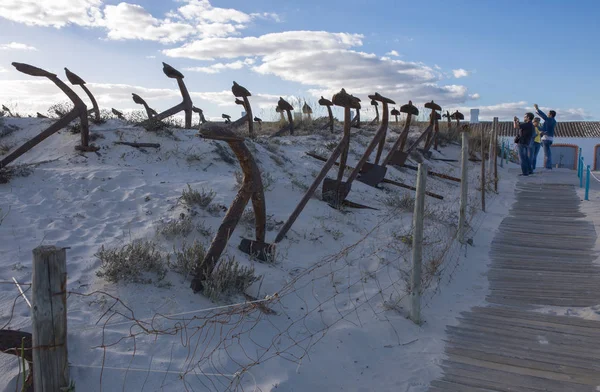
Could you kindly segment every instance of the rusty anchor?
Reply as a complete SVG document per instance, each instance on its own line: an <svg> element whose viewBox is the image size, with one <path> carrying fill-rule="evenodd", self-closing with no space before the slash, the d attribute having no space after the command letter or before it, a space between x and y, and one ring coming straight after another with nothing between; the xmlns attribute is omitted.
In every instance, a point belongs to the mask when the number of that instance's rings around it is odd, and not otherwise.
<svg viewBox="0 0 600 392"><path fill-rule="evenodd" d="M79 85L84 91L86 93L92 104L93 108L88 111L88 113L94 113L94 123L101 123L102 121L100 117L100 111L97 102L95 98L89 89L85 86L86 82L80 77L65 67L64 69L66 74L67 78L72 85Z"/></svg>
<svg viewBox="0 0 600 392"><path fill-rule="evenodd" d="M360 99L349 94L343 88L339 93L335 94L332 98L333 105L344 107L344 121L343 138L339 145L341 146L339 170L336 179L324 178L323 182L322 193L323 200L334 208L339 209L342 205L354 208L362 208L375 209L373 208L346 200L346 196L350 193L352 183L357 177L361 166L352 171L347 180L343 182L343 175L345 170L349 149L351 125L351 109L360 110Z"/></svg>
<svg viewBox="0 0 600 392"><path fill-rule="evenodd" d="M311 107L305 102L302 108L302 111L304 115L306 115L309 122L312 121L312 117L311 117L313 112Z"/></svg>
<svg viewBox="0 0 600 392"><path fill-rule="evenodd" d="M464 115L460 112L457 110L451 115L450 116L448 121L450 136L452 139L456 134L457 131L460 131L460 121L464 119ZM455 120L456 120L456 128L452 129L450 119Z"/></svg>
<svg viewBox="0 0 600 392"><path fill-rule="evenodd" d="M424 156L427 159L431 159L432 155L430 150L433 145L437 146L437 139L439 132L439 121L442 118L439 112L431 113L431 114L434 118L434 126L433 131L429 133L427 138L423 149L419 150ZM430 104L433 104L433 100Z"/></svg>
<svg viewBox="0 0 600 392"><path fill-rule="evenodd" d="M203 110L194 106L192 107L192 111L199 114L199 123L201 124L205 124L207 121L203 113Z"/></svg>
<svg viewBox="0 0 600 392"><path fill-rule="evenodd" d="M325 129L329 127L331 132L333 133L334 131L334 120L332 111L331 106L333 106L333 104L330 100L326 99L322 96L321 97L318 102L320 106L326 106L328 111L328 116L329 120L328 123L321 129Z"/></svg>
<svg viewBox="0 0 600 392"><path fill-rule="evenodd" d="M280 98L277 107L280 111L283 120L283 112L287 112L288 123L282 128L270 137L275 137L280 136L288 130L292 136L294 133L294 124L292 114L293 106L281 97Z"/></svg>
<svg viewBox="0 0 600 392"><path fill-rule="evenodd" d="M221 118L222 117L225 121L223 122L226 124L230 124L231 122L231 116L226 114L222 114Z"/></svg>
<svg viewBox="0 0 600 392"><path fill-rule="evenodd" d="M253 128L253 116L251 106L249 102L248 97L252 95L248 90L234 81L231 89L233 94L237 98L242 98L241 104L244 108L246 113L243 120L241 119L235 123L247 121L248 123L249 134L250 138L254 138L255 136ZM236 99L236 104L240 104L238 99Z"/></svg>
<svg viewBox="0 0 600 392"><path fill-rule="evenodd" d="M379 124L380 120L378 106L378 102L375 100L371 100L371 105L374 106L376 115L374 119L371 121L370 125Z"/></svg>
<svg viewBox="0 0 600 392"><path fill-rule="evenodd" d="M265 243L266 212L265 201L262 181L259 168L250 151L244 142L244 138L238 136L230 130L231 126L214 123L208 123L203 125L200 131L200 136L206 139L218 140L227 142L239 161L243 174L242 186L235 197L210 245L203 261L202 268L197 270L191 284L192 291L197 292L202 290L204 278L212 273L240 219L248 203L251 199L255 218L255 233L256 241L243 239L240 248L251 242Z"/></svg>
<svg viewBox="0 0 600 392"><path fill-rule="evenodd" d="M277 244L283 240L319 186L326 178L328 172L336 163L337 158L346 150L349 143L350 133L350 106L354 107L360 104L357 98L355 98L348 94L342 88L341 94L335 101L341 104L346 104L349 106L345 110L345 123L344 127L345 131L341 140L332 152L330 157L326 161L323 167L287 220L281 228L272 244L261 241L254 241L246 240L240 245L240 249L246 253L251 254L261 260L266 261L271 260Z"/></svg>
<svg viewBox="0 0 600 392"><path fill-rule="evenodd" d="M382 162L381 168L379 172L372 173L372 177L369 179L369 169L373 166L366 161L379 141L378 157L381 157L382 147L382 140L385 144L385 135L389 121L389 116L386 116L387 110L387 104L394 102L376 93L374 96L370 96L370 98L383 102L385 109L382 123L375 137L367 149L367 150L357 165L357 167L345 166L345 170L350 170L354 175L358 172L360 175L357 180L376 188L379 183L383 183L392 185L415 191L415 187L396 181L385 178L387 168L388 158L391 154ZM403 134L407 134L409 129L412 115L418 115L418 109L410 103L402 106L400 109L408 114ZM322 161L327 161L327 158L318 155L307 151L306 155ZM443 200L444 196L430 192L426 192L426 195L438 199ZM340 166L336 161L335 165ZM397 142L396 146L401 143ZM351 173L350 177L354 176Z"/></svg>
<svg viewBox="0 0 600 392"><path fill-rule="evenodd" d="M152 119L154 117L158 114L155 110L149 107L149 106L144 99L143 99L138 95L134 93L132 93L132 98L135 103L138 104L142 105L146 111L148 118L148 119Z"/></svg>
<svg viewBox="0 0 600 392"><path fill-rule="evenodd" d="M393 108L390 114L394 116L395 116L395 121L397 125L399 121L399 117L401 113L395 108Z"/></svg>
<svg viewBox="0 0 600 392"><path fill-rule="evenodd" d="M87 107L77 94L54 74L43 69L22 63L13 62L12 64L18 71L26 74L32 76L46 77L55 84L67 95L74 105L73 109L45 130L16 149L10 154L0 161L0 169L4 168L10 163L41 142L61 129L65 127L72 121L79 117L81 126L81 145L76 147L77 150L84 151L97 151L99 148L89 145L89 132L87 112Z"/></svg>
<svg viewBox="0 0 600 392"><path fill-rule="evenodd" d="M257 117L254 117L253 121L257 123L259 127L259 131L263 130L262 129L262 119Z"/></svg>
<svg viewBox="0 0 600 392"><path fill-rule="evenodd" d="M4 105L2 105L2 111L8 113L8 114L10 117L14 117L10 109Z"/></svg>
<svg viewBox="0 0 600 392"><path fill-rule="evenodd" d="M362 173L358 178L359 181L371 186L376 187L385 177L387 170L386 165L379 165L379 164L385 143L389 120L388 104L396 104L393 100L382 96L378 93L368 96L375 103L380 102L382 103L383 117L379 128L370 144L368 146L365 152L359 161L355 170ZM375 148L377 146L377 152L374 164L366 162Z"/></svg>
<svg viewBox="0 0 600 392"><path fill-rule="evenodd" d="M163 120L184 110L185 118L185 128L188 129L192 127L192 112L193 104L191 98L184 82L183 81L184 75L173 67L163 62L163 73L168 77L176 80L180 90L183 99L181 103L154 116L150 119L144 121L141 125L148 125L154 122L158 122Z"/></svg>
<svg viewBox="0 0 600 392"><path fill-rule="evenodd" d="M283 113L283 110L278 106L276 106L275 111L280 114L280 122L285 122L285 117Z"/></svg>
<svg viewBox="0 0 600 392"><path fill-rule="evenodd" d="M113 115L117 116L117 118L123 120L125 119L122 112L119 111L114 108L111 108L111 111Z"/></svg>
<svg viewBox="0 0 600 392"><path fill-rule="evenodd" d="M386 166L389 164L399 164L401 167L408 155L403 152L408 136L413 116L419 116L419 110L409 100L408 104L402 105L399 111L394 108L390 114L396 116L396 122L398 122L398 116L402 113L406 113L407 115L403 130L383 161L383 165Z"/></svg>
<svg viewBox="0 0 600 392"><path fill-rule="evenodd" d="M403 151L403 146L408 136L408 128L405 126L406 133L403 132L386 158L390 164L400 166L400 167L404 166L407 159L410 154L425 138L429 137L434 128L436 122L435 115L430 115L430 124L422 133L416 141L405 151ZM431 103L425 103L426 108L432 109L432 114L440 107L432 101ZM397 143L401 143L397 150L396 148Z"/></svg>

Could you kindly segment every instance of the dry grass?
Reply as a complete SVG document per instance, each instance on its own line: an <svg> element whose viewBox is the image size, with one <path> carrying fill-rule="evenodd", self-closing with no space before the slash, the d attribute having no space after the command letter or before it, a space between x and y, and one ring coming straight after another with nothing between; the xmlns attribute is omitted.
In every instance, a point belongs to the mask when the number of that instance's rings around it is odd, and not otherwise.
<svg viewBox="0 0 600 392"><path fill-rule="evenodd" d="M181 198L187 205L192 206L196 205L204 208L208 207L216 195L216 194L213 190L209 189L208 190L203 188L199 191L192 189L188 183L187 187L189 188L183 190Z"/></svg>
<svg viewBox="0 0 600 392"><path fill-rule="evenodd" d="M125 245L121 247L109 248L102 247L94 256L101 260L100 270L97 272L97 276L105 279L109 282L115 283L122 282L147 284L161 281L166 277L167 269L162 255L158 250L155 242L143 240L137 240Z"/></svg>
<svg viewBox="0 0 600 392"><path fill-rule="evenodd" d="M255 276L255 272L253 267L246 267L242 266L236 261L234 257L224 256L221 260L211 275L203 283L203 294L214 301L218 301L230 298L235 295L243 293L252 283L256 282L259 278Z"/></svg>

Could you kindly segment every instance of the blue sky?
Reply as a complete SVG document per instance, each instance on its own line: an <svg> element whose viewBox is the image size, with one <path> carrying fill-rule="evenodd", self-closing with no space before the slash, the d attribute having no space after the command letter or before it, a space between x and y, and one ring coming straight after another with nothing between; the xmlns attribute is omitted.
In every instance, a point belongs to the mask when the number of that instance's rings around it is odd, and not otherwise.
<svg viewBox="0 0 600 392"><path fill-rule="evenodd" d="M223 113L238 114L229 88L234 79L254 93L251 101L257 113L266 119L275 116L273 109L279 96L287 97L293 104L300 98L314 104L321 94L329 97L342 87L366 101L366 94L378 91L402 104L411 99L420 105L432 98L448 110L480 108L483 118L520 116L534 104L558 110L558 121L597 119L599 82L596 72L600 58L600 51L594 49L600 37L595 18L600 14L600 1L483 0L427 1L301 1L287 2L226 0L135 1L69 0L47 2L32 0L0 0L0 102L24 111L45 111L51 104L65 100L54 86L18 72L9 64L13 61L26 62L64 76L62 68L66 66L86 80L102 106L121 110L140 109L130 100L131 92L136 92L160 111L178 103L177 85L162 74L162 60L182 71L195 103L210 117L217 118Z"/></svg>

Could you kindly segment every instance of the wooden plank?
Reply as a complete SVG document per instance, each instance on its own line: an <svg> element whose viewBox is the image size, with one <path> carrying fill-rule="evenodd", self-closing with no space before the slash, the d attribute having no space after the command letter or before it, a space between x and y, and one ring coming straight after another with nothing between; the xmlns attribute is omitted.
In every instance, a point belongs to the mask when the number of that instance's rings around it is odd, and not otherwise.
<svg viewBox="0 0 600 392"><path fill-rule="evenodd" d="M68 386L70 381L67 353L67 327L66 284L67 280L66 263L66 250L53 246L41 246L33 250L32 299L32 327L33 367L34 385L36 391L59 391Z"/></svg>
<svg viewBox="0 0 600 392"><path fill-rule="evenodd" d="M516 188L516 199L507 217L502 222L491 245L490 256L488 303L495 304L460 313L457 326L447 326L446 357L442 364L443 376L431 384L431 391L460 391L579 392L600 390L600 322L573 317L548 314L534 311L536 306L545 305L569 307L586 307L600 304L600 265L596 263L600 253L595 250L597 235L594 225L580 209L581 201L572 186L534 183L519 183Z"/></svg>

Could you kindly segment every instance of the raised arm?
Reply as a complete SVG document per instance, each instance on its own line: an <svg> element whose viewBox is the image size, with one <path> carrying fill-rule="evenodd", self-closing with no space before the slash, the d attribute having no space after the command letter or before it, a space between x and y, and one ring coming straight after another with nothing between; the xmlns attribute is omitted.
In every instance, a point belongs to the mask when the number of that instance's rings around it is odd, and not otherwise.
<svg viewBox="0 0 600 392"><path fill-rule="evenodd" d="M537 114L545 121L549 120L548 119L545 113L539 109L538 105L536 104L534 104L534 108L535 108Z"/></svg>

